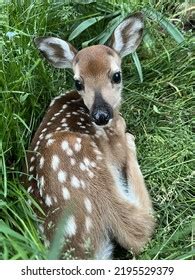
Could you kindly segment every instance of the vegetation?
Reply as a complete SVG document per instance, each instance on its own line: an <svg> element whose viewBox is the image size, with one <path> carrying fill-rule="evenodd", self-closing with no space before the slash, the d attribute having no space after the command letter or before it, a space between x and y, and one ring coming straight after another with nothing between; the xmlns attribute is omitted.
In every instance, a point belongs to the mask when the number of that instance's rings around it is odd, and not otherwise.
<svg viewBox="0 0 195 280"><path fill-rule="evenodd" d="M0 41L2 51L0 73L0 127L2 142L2 148L0 165L2 169L2 178L0 186L0 259L46 259L48 253L42 243L36 224L36 219L31 206L39 207L20 183L20 176L22 172L22 167L26 160L26 151L32 136L39 124L51 99L61 91L71 89L73 84L72 71L54 69L41 60L33 44L33 36L52 35L71 40L73 45L79 49L84 46L96 43L105 43L116 26L126 15L132 12L141 10L145 15L146 29L143 43L135 55L129 56L123 61L124 99L122 106L122 112L129 129L136 137L139 161L154 205L157 227L152 240L137 258L142 259L191 259L195 257L195 223L193 219L195 208L195 186L193 182L193 160L192 123L193 89L195 78L193 50L194 45L191 27L186 30L185 25L193 10L192 6L188 6L188 1L155 1L121 0L99 1L18 1L6 1L1 7L3 28L2 37ZM118 250L116 257L130 258L131 254L126 252L123 257Z"/></svg>

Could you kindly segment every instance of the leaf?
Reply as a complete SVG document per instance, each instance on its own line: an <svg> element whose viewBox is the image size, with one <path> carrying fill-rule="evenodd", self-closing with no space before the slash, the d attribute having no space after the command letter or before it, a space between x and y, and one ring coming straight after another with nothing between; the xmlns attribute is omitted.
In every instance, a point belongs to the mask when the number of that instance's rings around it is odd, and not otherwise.
<svg viewBox="0 0 195 280"><path fill-rule="evenodd" d="M31 132L30 128L29 128L23 119L18 115L14 113L13 116L14 119L18 119L29 132Z"/></svg>
<svg viewBox="0 0 195 280"><path fill-rule="evenodd" d="M159 114L160 114L160 112L155 104L154 106L153 104L153 111Z"/></svg>
<svg viewBox="0 0 195 280"><path fill-rule="evenodd" d="M84 21L76 27L74 31L70 34L68 40L70 41L77 37L78 36L85 30L91 26L98 22L104 18L104 16L98 16L100 17L96 17L88 19Z"/></svg>
<svg viewBox="0 0 195 280"><path fill-rule="evenodd" d="M109 22L105 31L98 36L100 37L96 39L99 39L99 44L103 44L106 43L111 36L113 32L120 23L125 17L126 16L122 16L120 15L116 17Z"/></svg>
<svg viewBox="0 0 195 280"><path fill-rule="evenodd" d="M107 25L107 28L101 33L95 37L82 43L82 47L85 47L89 45L90 43L95 41L96 42L99 44L105 44L111 36L114 30L119 24L123 19L125 17L117 14L119 13L117 12L111 15L105 16L105 18L107 18L112 17L112 21L111 19Z"/></svg>
<svg viewBox="0 0 195 280"><path fill-rule="evenodd" d="M26 238L24 237L20 234L16 232L10 228L9 228L7 224L5 224L1 219L0 221L0 232L6 235L8 235L20 240L25 241L26 241Z"/></svg>
<svg viewBox="0 0 195 280"><path fill-rule="evenodd" d="M174 38L176 42L180 44L181 43L185 41L185 39L182 33L178 30L176 26L174 25L160 13L159 12L146 8L148 9L143 9L144 13L151 19L157 21L170 35Z"/></svg>
<svg viewBox="0 0 195 280"><path fill-rule="evenodd" d="M131 54L132 56L132 58L137 69L139 76L141 84L143 81L143 76L142 67L138 56L136 52L135 52Z"/></svg>
<svg viewBox="0 0 195 280"><path fill-rule="evenodd" d="M20 103L24 103L25 100L26 102L27 97L31 94L29 93L25 93L25 94L20 96Z"/></svg>

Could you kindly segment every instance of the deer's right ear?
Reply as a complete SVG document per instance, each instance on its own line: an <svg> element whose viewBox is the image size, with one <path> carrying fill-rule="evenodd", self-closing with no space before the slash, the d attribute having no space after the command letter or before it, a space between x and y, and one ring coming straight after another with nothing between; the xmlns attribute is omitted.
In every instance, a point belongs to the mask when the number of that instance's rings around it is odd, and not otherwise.
<svg viewBox="0 0 195 280"><path fill-rule="evenodd" d="M135 51L136 49L139 45L141 41L143 33L144 22L143 21L143 17L142 13L138 13L131 15L122 22L118 26L113 33L109 46L115 50L116 51L117 51L120 56L123 57Z"/></svg>
<svg viewBox="0 0 195 280"><path fill-rule="evenodd" d="M34 39L35 44L40 51L43 55L54 67L59 68L72 68L72 62L77 52L75 48L72 45L61 39L53 37L39 37Z"/></svg>

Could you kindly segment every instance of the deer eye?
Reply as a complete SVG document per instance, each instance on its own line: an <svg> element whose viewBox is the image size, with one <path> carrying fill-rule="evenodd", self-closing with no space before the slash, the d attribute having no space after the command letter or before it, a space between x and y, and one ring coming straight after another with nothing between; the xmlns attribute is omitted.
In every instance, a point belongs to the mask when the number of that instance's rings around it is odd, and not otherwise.
<svg viewBox="0 0 195 280"><path fill-rule="evenodd" d="M112 77L112 81L113 83L117 83L117 84L121 82L121 73L119 72L115 72L117 73L114 73Z"/></svg>
<svg viewBox="0 0 195 280"><path fill-rule="evenodd" d="M80 80L75 80L75 86L77 91L80 91L84 89L84 86Z"/></svg>

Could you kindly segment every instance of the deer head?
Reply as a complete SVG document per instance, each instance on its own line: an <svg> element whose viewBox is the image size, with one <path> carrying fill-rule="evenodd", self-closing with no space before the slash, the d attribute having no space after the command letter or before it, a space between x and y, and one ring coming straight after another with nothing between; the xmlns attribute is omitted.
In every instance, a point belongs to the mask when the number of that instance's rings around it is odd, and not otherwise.
<svg viewBox="0 0 195 280"><path fill-rule="evenodd" d="M69 43L61 39L53 37L40 37L35 39L35 43L37 47L48 61L56 68L72 68L74 73L75 86L77 91L81 96L90 113L91 118L94 123L99 126L108 125L113 119L119 108L121 100L122 81L121 68L121 58L135 51L139 44L140 44L143 32L143 18L141 12L127 17L115 30L112 35L110 42L107 46L103 45L94 45L78 51Z"/></svg>

